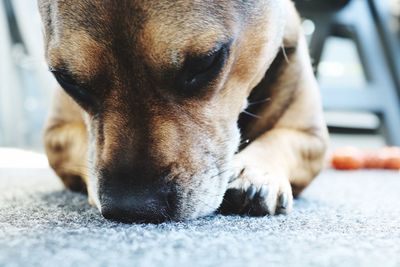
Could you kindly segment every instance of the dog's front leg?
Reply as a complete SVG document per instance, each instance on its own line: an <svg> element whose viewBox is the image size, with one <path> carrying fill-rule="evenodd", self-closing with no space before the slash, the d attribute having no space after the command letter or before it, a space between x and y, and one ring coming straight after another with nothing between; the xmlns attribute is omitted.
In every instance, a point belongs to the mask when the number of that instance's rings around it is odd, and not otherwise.
<svg viewBox="0 0 400 267"><path fill-rule="evenodd" d="M44 134L44 142L47 156L50 165L61 179L65 186L73 191L84 192L88 189L86 187L88 170L87 163L87 132L85 124L83 120L83 114L80 108L62 89L58 87L55 92L53 104L47 123Z"/></svg>
<svg viewBox="0 0 400 267"><path fill-rule="evenodd" d="M273 86L274 93L272 94L271 101L258 115L259 119L254 120L247 136L256 137L245 149L236 155L235 161L237 178L230 183L221 208L222 213L247 214L257 216L261 216L269 214L285 214L291 211L293 203L293 195L298 195L311 181L322 168L324 162L327 143L327 130L323 119L318 87L312 72L305 41L302 36L293 54L289 56L289 61L284 63L278 74L279 78ZM282 107L283 99L292 99L283 104L282 114L271 129L264 131L269 120L276 115L277 105ZM289 93L293 97L287 97Z"/></svg>

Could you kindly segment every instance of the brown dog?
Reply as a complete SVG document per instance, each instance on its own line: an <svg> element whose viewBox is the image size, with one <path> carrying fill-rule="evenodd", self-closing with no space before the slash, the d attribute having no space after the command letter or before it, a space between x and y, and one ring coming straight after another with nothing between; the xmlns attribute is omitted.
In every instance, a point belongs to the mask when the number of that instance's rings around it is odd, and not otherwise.
<svg viewBox="0 0 400 267"><path fill-rule="evenodd" d="M201 0L118 1L100 0L38 0L44 25L46 56L50 68L61 86L58 90L45 134L45 144L50 164L68 188L79 191L87 190L90 202L97 207L106 218L127 222L148 221L183 220L210 214L221 206L221 212L258 215L288 213L292 209L293 195L299 194L322 168L327 142L327 133L322 114L318 89L311 67L304 37L301 33L299 19L291 0Z"/></svg>

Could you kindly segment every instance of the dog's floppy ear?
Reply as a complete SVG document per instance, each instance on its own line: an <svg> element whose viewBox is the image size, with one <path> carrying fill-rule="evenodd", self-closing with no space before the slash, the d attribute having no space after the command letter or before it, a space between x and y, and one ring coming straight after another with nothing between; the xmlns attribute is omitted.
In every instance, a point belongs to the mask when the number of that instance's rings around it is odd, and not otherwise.
<svg viewBox="0 0 400 267"><path fill-rule="evenodd" d="M293 2L291 1L284 1L284 7L286 11L286 19L287 19L285 28L283 45L288 48L297 46L299 40L301 29L301 20L295 7Z"/></svg>
<svg viewBox="0 0 400 267"><path fill-rule="evenodd" d="M38 0L37 3L39 11L40 14L45 28L46 28L50 25L51 21L51 5L50 1L46 0Z"/></svg>
<svg viewBox="0 0 400 267"><path fill-rule="evenodd" d="M38 4L39 11L42 22L42 29L44 40L44 44L46 48L48 44L48 43L50 39L50 35L52 34L52 18L53 16L51 7L52 5L50 1L48 0L38 0L37 4Z"/></svg>

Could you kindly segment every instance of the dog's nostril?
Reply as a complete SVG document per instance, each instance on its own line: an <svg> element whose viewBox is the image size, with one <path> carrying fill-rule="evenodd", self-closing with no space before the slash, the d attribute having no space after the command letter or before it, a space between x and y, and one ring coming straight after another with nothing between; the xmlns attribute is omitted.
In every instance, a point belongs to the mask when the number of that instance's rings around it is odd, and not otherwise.
<svg viewBox="0 0 400 267"><path fill-rule="evenodd" d="M175 192L168 190L142 189L136 188L129 193L118 194L118 192L114 192L110 194L103 195L101 202L101 214L107 219L120 222L131 223L159 223L173 219L176 209L177 197Z"/></svg>

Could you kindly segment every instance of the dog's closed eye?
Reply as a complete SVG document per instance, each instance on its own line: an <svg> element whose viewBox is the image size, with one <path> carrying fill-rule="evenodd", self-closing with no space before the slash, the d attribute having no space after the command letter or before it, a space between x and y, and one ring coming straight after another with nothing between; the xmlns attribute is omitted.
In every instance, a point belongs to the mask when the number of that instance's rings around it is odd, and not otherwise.
<svg viewBox="0 0 400 267"><path fill-rule="evenodd" d="M86 108L95 108L95 100L93 96L86 90L85 91L84 85L76 81L68 71L64 70L51 69L50 70L60 85L65 91L69 95L83 107Z"/></svg>
<svg viewBox="0 0 400 267"><path fill-rule="evenodd" d="M190 56L186 59L182 70L178 78L178 87L183 94L188 95L193 95L197 92L202 88L206 86L215 79L221 71L225 64L227 60L229 53L231 42L229 42L219 46L211 51L205 55L199 56Z"/></svg>

